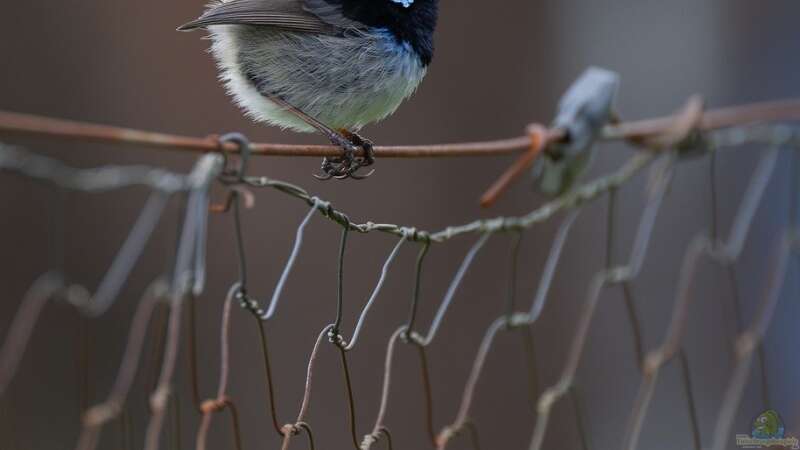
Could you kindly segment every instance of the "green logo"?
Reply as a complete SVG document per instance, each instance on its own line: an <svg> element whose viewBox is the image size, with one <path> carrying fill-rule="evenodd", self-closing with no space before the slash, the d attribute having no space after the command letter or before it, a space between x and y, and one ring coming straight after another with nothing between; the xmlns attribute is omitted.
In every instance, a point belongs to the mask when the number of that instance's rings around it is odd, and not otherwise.
<svg viewBox="0 0 800 450"><path fill-rule="evenodd" d="M775 410L767 410L755 418L752 423L752 430L750 435L745 435L741 434L736 436L737 446L744 448L758 448L781 447L789 448L795 450L800 449L800 443L797 438L792 436L786 437L784 424L779 415Z"/></svg>

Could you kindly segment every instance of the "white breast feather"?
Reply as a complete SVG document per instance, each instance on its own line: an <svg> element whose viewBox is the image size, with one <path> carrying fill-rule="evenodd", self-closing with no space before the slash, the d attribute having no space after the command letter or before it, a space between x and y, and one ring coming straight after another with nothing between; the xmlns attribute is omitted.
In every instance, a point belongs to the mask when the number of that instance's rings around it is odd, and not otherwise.
<svg viewBox="0 0 800 450"><path fill-rule="evenodd" d="M346 37L286 32L262 28L233 25L210 26L213 43L211 51L218 63L221 79L236 102L252 119L303 132L315 131L310 126L263 96L243 72L243 66L260 78L271 92L279 94L283 99L330 127L357 130L369 123L380 120L394 112L403 100L412 94L425 74L426 69L409 46L397 43L387 32L351 33Z"/></svg>

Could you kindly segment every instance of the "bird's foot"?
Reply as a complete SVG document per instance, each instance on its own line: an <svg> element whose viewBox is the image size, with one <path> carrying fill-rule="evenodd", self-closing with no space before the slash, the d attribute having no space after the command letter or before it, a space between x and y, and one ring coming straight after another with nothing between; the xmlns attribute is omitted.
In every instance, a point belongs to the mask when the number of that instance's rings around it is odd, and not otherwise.
<svg viewBox="0 0 800 450"><path fill-rule="evenodd" d="M342 156L332 158L324 157L321 168L323 174L314 176L318 179L323 180L352 178L358 180L364 179L372 175L374 169L365 175L360 175L356 172L363 167L371 166L375 162L372 142L354 133L347 130L340 130L340 133L335 134L330 138L332 143L342 148ZM359 147L363 150L363 156L355 156Z"/></svg>

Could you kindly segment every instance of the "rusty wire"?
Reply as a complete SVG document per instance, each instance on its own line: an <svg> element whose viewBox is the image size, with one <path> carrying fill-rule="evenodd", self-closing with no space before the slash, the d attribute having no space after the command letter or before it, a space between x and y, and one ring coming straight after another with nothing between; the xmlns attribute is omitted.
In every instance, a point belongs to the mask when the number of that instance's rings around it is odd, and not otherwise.
<svg viewBox="0 0 800 450"><path fill-rule="evenodd" d="M386 424L393 358L398 340L415 346L419 351L430 441L440 448L461 431L467 432L475 448L479 448L478 429L469 416L479 379L497 333L520 328L525 343L531 343L530 330L544 309L563 246L583 204L609 194L606 267L598 273L591 284L561 379L541 394L537 403L537 418L530 449L541 449L553 403L568 395L575 406L576 424L583 449L589 446L583 425L575 378L602 290L608 285L621 284L633 331L636 357L643 372L642 383L625 438L625 448L635 449L660 368L677 355L681 363L696 447L700 448L688 365L679 343L687 322L691 282L698 259L705 254L727 266L737 260L778 154L774 149L765 155L742 204L729 239L724 244L701 235L688 249L676 297L673 317L663 344L643 357L640 329L630 289L645 260L657 214L665 196L680 152L667 151L652 168L650 191L627 264L613 266L614 193L658 157L656 152L640 152L614 173L584 185L523 216L478 221L432 233L405 226L351 222L348 216L296 186L263 177L248 177L242 169L230 187L237 190L231 198L230 209L234 215L241 267L240 282L228 294L222 316L220 375L216 398L198 405L203 414L196 445L203 449L212 413L228 407L238 429L238 414L226 394L228 380L230 305L236 299L255 314L259 325L273 426L282 437L282 449L287 449L293 436L305 431L313 450L313 434L307 420L311 399L315 361L326 336L340 352L349 409L349 424L354 447L364 449L383 438L392 449L391 433ZM433 424L433 400L425 348L431 344L474 258L494 233L515 232L519 240L523 231L566 212L554 241L529 311L515 313L518 240L512 249L508 299L502 315L490 325L479 348L454 422L436 434ZM143 184L157 193L152 197L165 200L174 193L185 192L189 195L168 293L152 297L168 299L169 309L167 330L157 383L149 399L152 413L146 432L144 449L157 450L178 353L182 308L186 299L202 293L205 279L205 240L209 185L222 169L220 157L203 157L192 175L185 177L150 168L109 168L97 170L75 170L18 149L0 146L0 168L54 183L64 188L96 192ZM343 237L339 255L340 295L336 321L322 330L309 357L303 399L296 421L279 427L263 322L273 317L288 277L301 248L304 231L315 211L341 226ZM354 397L346 353L355 346L369 311L379 294L394 259L405 242L420 242L409 320L392 335L387 346L380 409L371 432L359 440L356 431ZM265 312L246 292L247 271L239 204L242 186L274 188L309 203L310 209L297 228L294 245ZM776 265L755 319L747 329L737 331L736 364L714 432L713 449L724 449L729 435L731 421L761 341L768 328L791 255L797 245L796 212L793 208L792 227L783 236L772 263ZM339 333L343 314L342 273L346 236L351 230L360 233L379 231L400 237L386 259L373 292L360 313L349 344ZM423 261L432 243L441 243L472 232L479 235L456 272L425 336L414 330L419 300ZM33 285L0 351L0 394L10 381L39 312L48 299L62 295L74 305L86 304L73 299L91 298L84 290L68 289L58 276L48 274ZM90 409L84 417L84 432L77 446L82 450L95 447L101 425L123 414L124 401L135 373L149 314L149 303L142 301L132 323L127 346L112 390L106 402ZM690 132L711 129L749 117L795 111L792 104L743 111L729 111L674 118L607 128L605 138L629 138L635 134L651 136L670 130L659 142L666 147L680 146ZM800 133L789 127L769 125L703 133L702 144L715 151L721 148L751 143L800 147ZM109 272L123 282L155 223L152 218L130 233L131 249L119 252L126 264ZM535 379L536 356L529 356L530 379ZM241 449L240 432L234 432L236 446ZM109 305L103 302L96 314L102 314ZM145 218L160 216L160 208L158 213L142 213ZM193 141L183 148L206 146ZM532 382L531 392L538 391L537 382ZM118 287L109 296L112 302L118 292ZM715 208L712 230L717 230Z"/></svg>
<svg viewBox="0 0 800 450"><path fill-rule="evenodd" d="M647 209L640 230L640 236L639 243L634 246L631 262L627 270L621 270L618 268L610 272L616 279L611 281L619 280L625 283L624 287L626 291L626 298L629 298L627 283L631 277L635 275L643 260L646 247L646 242L649 238L653 223L655 219L655 214L660 204L660 200L658 200ZM407 329L399 328L390 341L390 347L387 351L387 358L385 378L380 412L375 426L371 434L367 435L362 442L362 447L369 447L372 443L376 442L380 435L390 436L387 429L383 424L385 417L386 399L388 395L389 377L391 369L391 362L394 351L394 344L398 338L402 336ZM355 229L362 232L367 232L376 230L392 232L389 227L383 226L375 226L374 224L368 223L361 226L354 226L348 219L344 225L347 229ZM733 132L729 134L722 133L717 136L720 142L731 141L741 141L742 135L740 132ZM772 134L772 138L765 138L764 129L759 129L750 137L755 137L755 141L762 140L769 141L776 136L780 136L783 129L772 130L777 132ZM477 434L476 430L471 422L463 420L463 413L462 415L461 426L469 431L477 447ZM465 270L460 269L456 276L454 281L448 291L454 291L459 284ZM458 232L470 232L484 229L484 227L472 224L467 226L459 228ZM417 232L415 237L422 234L423 238L414 240L420 240L427 245L423 247L419 264L427 251L429 240L424 237L428 237L423 233ZM486 233L479 242L475 252L471 251L466 259L466 264L461 265L467 268L475 253L483 243L483 237L487 236L491 233ZM614 192L618 185L612 184L603 184L602 189L603 192ZM336 213L331 213L331 208L327 206L323 214L337 221ZM446 297L440 310L445 311L453 294L449 293ZM577 404L577 397L574 396L574 387L570 384L567 389L573 400L573 404ZM441 234L445 240L453 237L453 227L450 231ZM418 344L427 344L430 340L417 335ZM436 327L438 322L435 320L429 337L435 336ZM692 404L691 393L689 393L690 413L694 416L694 408ZM662 196L666 189L667 183L661 182L662 187L659 191ZM515 227L504 228L500 226L490 231L497 231L500 229L519 229ZM583 432L580 433L584 448L587 446ZM425 360L424 355L424 347L420 345L420 349L423 361ZM351 412L351 427L353 427L352 416L352 396L350 400ZM540 307L537 307L537 303L534 303L534 311L541 311ZM591 190L588 195L597 195L597 190ZM428 380L427 387L429 401L430 399L430 387ZM282 190L286 185L277 184L276 186ZM412 308L411 322L413 324L414 313ZM688 372L688 367L684 364L684 372ZM344 361L345 373L347 376L346 365L346 361ZM583 429L579 418L578 427ZM662 175L661 179L666 179L670 178ZM351 396L352 394L348 384L348 391ZM783 133L787 138L792 136ZM696 421L695 418L692 419L693 425ZM684 375L688 380L688 373ZM416 301L417 294L415 293L414 297ZM403 229L398 227L395 231ZM428 408L430 409L430 402L428 402ZM424 369L423 375L428 370ZM302 198L303 194L297 195ZM535 217L534 214L528 217ZM691 389L688 385L686 389ZM641 338L637 337L638 342ZM299 194L296 190L294 193ZM640 341L637 345L641 345Z"/></svg>
<svg viewBox="0 0 800 450"><path fill-rule="evenodd" d="M220 372L216 396L201 403L200 408L202 415L201 422L197 432L196 441L196 450L206 450L206 441L213 414L228 409L232 418L235 449L242 450L242 441L237 409L234 402L227 394L228 383L230 372L230 331L231 307L236 295L242 287L237 283L230 288L223 306L220 340Z"/></svg>
<svg viewBox="0 0 800 450"><path fill-rule="evenodd" d="M135 145L139 146L183 151L204 152L215 152L221 149L232 152L241 150L235 143L226 143L221 146L218 137L196 138L45 117L0 110L0 134L45 136L61 139L70 139L82 142L94 142ZM696 126L701 132L759 123L796 120L800 119L800 100L778 100L706 111ZM375 157L443 157L466 156L494 156L525 151L531 147L531 137L526 135L497 141L411 146L374 146ZM601 140L641 140L664 135L675 124L672 115L656 118L610 125L603 130ZM253 155L305 157L340 157L341 149L335 146L318 145L254 144L252 148ZM364 156L359 148L355 156ZM560 137L556 132L553 137Z"/></svg>
<svg viewBox="0 0 800 450"><path fill-rule="evenodd" d="M621 270L618 268L609 272L610 280L622 283L628 283L632 275L634 275L640 266L644 257L644 250L640 250L633 253L631 263L627 269L628 270ZM442 316L452 298L452 293L459 284L465 270L465 267L468 267L471 260L475 253L471 251L465 261L466 263L457 274L454 281L451 286L437 316ZM362 232L367 232L376 230L393 232L391 228L402 233L403 228L399 227L385 226L376 226L372 223L368 223L361 226L353 225L345 215L340 215L346 219L343 225L346 229L355 229ZM646 241L649 240L649 234L655 219L655 212L658 208L657 207L650 209L646 212L642 227L643 231L639 234L646 237L640 239L640 243L637 248L641 248L646 247ZM434 336L440 319L435 319L428 338L423 338L418 335L416 336L418 341L423 344L429 343L430 339ZM373 429L373 433L365 438L365 442L372 440L376 440L378 435L384 431L386 427L377 426ZM481 230L484 226L476 226L473 224L465 227L461 227L459 231L464 232L464 230L472 231ZM330 208L328 205L322 213L338 222L339 221L336 216L336 213L332 213ZM723 134L718 137L722 140L736 140L740 138L735 135L738 133L732 133L728 135ZM617 185L605 185L603 191L605 192L615 190ZM502 225L498 226L494 225L498 228L490 231L497 231L500 229L517 229L517 227L505 227ZM305 194L289 188L290 193L299 194L298 197L303 198ZM691 399L691 391L689 386L687 386L690 406L693 403ZM449 238L452 237L452 227L449 233L444 233L445 238ZM287 186L280 184L273 184L280 189L283 190ZM629 287L625 284L624 287L626 291L626 298L629 298L630 293L627 293ZM479 239L479 247L472 249L477 251L484 241ZM391 355L387 353L387 361L391 361ZM688 367L684 365L684 373L688 373ZM346 372L346 361L342 361L345 365L345 374ZM690 407L693 416L693 406ZM491 233L486 233L484 237L488 236ZM351 417L352 415L352 400L351 403ZM656 205L660 204L660 200L656 202ZM568 390L571 390L572 386L568 386ZM697 419L692 419L693 423L695 423ZM474 434L474 428L470 432ZM759 136L758 132L754 136ZM266 182L262 185L268 185ZM763 134L759 137L763 138ZM596 194L596 190L592 192ZM639 337L636 341L640 341ZM393 352L393 344L391 353ZM688 374L684 376L688 378ZM351 394L350 390L347 391ZM640 342L637 346L640 346ZM780 135L780 133L775 134ZM414 317L412 313L412 318ZM401 332L398 336L402 334Z"/></svg>

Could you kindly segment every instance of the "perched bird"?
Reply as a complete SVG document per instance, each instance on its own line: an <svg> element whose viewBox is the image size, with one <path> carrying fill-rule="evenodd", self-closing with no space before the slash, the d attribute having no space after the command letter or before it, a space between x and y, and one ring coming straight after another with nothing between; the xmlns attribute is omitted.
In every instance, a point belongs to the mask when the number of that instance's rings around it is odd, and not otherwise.
<svg viewBox="0 0 800 450"><path fill-rule="evenodd" d="M343 147L342 157L323 161L324 178L363 178L354 172L373 162L371 142L355 134L365 125L382 119L393 113L403 101L413 93L425 75L433 56L433 35L438 15L438 0L224 0L210 5L198 19L181 26L179 30L208 29L213 43L211 51L217 62L224 85L237 102L253 119L301 132L322 131L334 144ZM364 149L364 157L354 157L359 146Z"/></svg>

